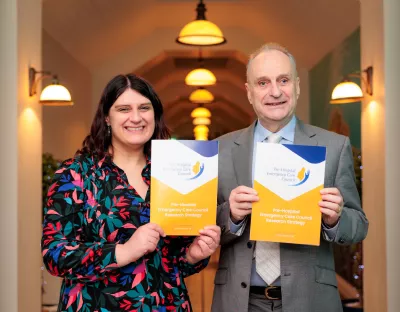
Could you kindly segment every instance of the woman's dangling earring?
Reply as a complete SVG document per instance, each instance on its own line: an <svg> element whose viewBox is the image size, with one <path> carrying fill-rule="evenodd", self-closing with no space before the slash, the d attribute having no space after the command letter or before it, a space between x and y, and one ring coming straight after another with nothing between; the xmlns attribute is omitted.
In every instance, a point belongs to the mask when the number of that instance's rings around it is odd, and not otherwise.
<svg viewBox="0 0 400 312"><path fill-rule="evenodd" d="M111 136L111 126L109 125L107 125L107 132L108 136L112 137Z"/></svg>

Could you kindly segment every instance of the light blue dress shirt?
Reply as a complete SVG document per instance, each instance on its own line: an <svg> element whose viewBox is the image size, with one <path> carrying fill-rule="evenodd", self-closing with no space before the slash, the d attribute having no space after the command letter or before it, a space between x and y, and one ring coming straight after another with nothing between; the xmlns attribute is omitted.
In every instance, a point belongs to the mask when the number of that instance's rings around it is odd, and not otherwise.
<svg viewBox="0 0 400 312"><path fill-rule="evenodd" d="M264 128L258 120L254 132L253 150L252 169L252 181L254 181L254 177L255 159L257 143L262 142L273 133ZM289 123L279 131L277 132L282 138L279 144L293 144L294 140L296 123L296 118L297 117L293 116ZM265 282L256 271L255 260L253 257L253 262L251 274L251 279L250 284L253 286L268 286ZM247 222L247 217L243 221L238 224L234 224L231 220L230 225L230 231L237 235L241 235ZM325 237L328 241L333 241L335 237L338 228L338 224L332 228L328 228L322 224L323 229ZM280 286L280 277L272 284L276 286Z"/></svg>

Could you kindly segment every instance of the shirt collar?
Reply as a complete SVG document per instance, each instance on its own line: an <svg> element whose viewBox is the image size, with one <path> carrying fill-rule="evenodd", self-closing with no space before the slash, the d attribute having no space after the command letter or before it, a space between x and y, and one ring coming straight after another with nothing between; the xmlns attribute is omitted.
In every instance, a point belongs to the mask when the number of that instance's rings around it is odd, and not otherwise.
<svg viewBox="0 0 400 312"><path fill-rule="evenodd" d="M292 143L294 142L294 138L296 122L296 118L294 115L287 125L277 132L283 139ZM262 126L259 120L257 120L257 121L254 132L254 138L255 142L261 142L265 140L272 132L268 130Z"/></svg>

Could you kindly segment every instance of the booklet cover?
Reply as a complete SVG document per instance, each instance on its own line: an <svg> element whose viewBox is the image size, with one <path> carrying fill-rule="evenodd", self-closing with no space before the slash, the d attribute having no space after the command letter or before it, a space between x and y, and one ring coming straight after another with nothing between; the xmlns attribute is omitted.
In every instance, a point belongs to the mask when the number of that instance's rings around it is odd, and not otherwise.
<svg viewBox="0 0 400 312"><path fill-rule="evenodd" d="M257 143L254 178L254 188L258 193L260 200L252 205L250 239L255 240L299 244L320 245L321 219L321 213L318 203L321 199L320 191L324 186L326 147L316 146L290 145L269 143Z"/></svg>
<svg viewBox="0 0 400 312"><path fill-rule="evenodd" d="M173 140L152 140L151 164L150 221L160 225L167 235L198 235L200 230L206 226L216 224L217 202L218 164L218 141Z"/></svg>

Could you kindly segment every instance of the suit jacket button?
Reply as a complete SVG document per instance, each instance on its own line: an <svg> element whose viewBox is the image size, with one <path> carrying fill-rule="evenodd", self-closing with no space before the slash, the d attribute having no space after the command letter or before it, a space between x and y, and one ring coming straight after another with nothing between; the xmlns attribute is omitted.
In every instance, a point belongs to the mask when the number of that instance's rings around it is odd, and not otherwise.
<svg viewBox="0 0 400 312"><path fill-rule="evenodd" d="M248 242L247 245L248 248L251 249L253 245L252 244L251 242Z"/></svg>
<svg viewBox="0 0 400 312"><path fill-rule="evenodd" d="M242 288L246 288L247 286L247 284L243 282L242 281L241 286Z"/></svg>
<svg viewBox="0 0 400 312"><path fill-rule="evenodd" d="M226 227L224 226L221 227L221 232L223 233L225 231Z"/></svg>

